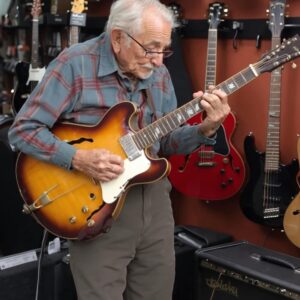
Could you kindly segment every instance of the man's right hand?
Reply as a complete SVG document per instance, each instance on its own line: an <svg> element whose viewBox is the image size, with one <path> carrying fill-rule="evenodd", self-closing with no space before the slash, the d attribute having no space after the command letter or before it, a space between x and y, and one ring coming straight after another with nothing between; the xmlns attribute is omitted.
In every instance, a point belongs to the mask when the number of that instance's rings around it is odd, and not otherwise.
<svg viewBox="0 0 300 300"><path fill-rule="evenodd" d="M72 167L77 170L82 172L98 181L106 182L116 178L122 173L124 172L124 164L123 160L120 156L116 155L105 149L94 149L92 150L78 149L75 154L72 160Z"/></svg>

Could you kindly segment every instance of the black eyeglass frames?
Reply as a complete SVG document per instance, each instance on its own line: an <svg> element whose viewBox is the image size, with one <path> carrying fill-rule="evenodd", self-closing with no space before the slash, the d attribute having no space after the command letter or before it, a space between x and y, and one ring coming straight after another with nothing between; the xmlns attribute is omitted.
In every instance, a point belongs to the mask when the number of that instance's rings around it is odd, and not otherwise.
<svg viewBox="0 0 300 300"><path fill-rule="evenodd" d="M168 58L169 57L173 54L173 50L169 49L161 51L156 51L145 48L143 45L130 35L131 34L126 33L130 38L142 48L145 52L145 56L150 58L155 57L159 55L163 55L164 58Z"/></svg>

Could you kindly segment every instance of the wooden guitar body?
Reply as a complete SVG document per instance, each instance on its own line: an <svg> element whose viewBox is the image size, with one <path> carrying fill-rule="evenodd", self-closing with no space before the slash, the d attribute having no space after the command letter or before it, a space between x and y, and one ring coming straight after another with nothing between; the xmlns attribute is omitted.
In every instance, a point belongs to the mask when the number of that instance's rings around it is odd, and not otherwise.
<svg viewBox="0 0 300 300"><path fill-rule="evenodd" d="M37 220L51 232L62 237L70 239L84 239L92 235L94 236L106 230L110 225L112 218L116 217L123 204L124 197L117 197L113 203L105 203L103 199L102 190L103 185L75 170L68 171L58 166L38 160L26 155L20 154L17 160L16 169L18 186L25 203L25 211L29 210ZM129 124L135 113L135 106L129 102L122 102L109 110L101 122L94 127L71 124L61 124L52 131L55 135L81 149L105 148L112 152L121 156L125 161L126 156L119 142L120 137L131 131ZM151 159L148 155L147 157L151 164L148 170L131 178L124 179L125 181L120 184L126 189L133 185L152 182L161 178L168 173L168 162L164 159ZM141 166L138 171L145 167Z"/></svg>
<svg viewBox="0 0 300 300"><path fill-rule="evenodd" d="M174 155L169 159L172 167L169 177L171 182L178 191L188 196L195 197L202 200L222 200L230 198L240 190L245 180L245 168L244 163L240 155L231 143L231 137L234 131L236 122L234 114L230 113L217 131L216 145L212 146L203 145L189 155ZM202 113L189 120L189 124L198 124L202 122Z"/></svg>
<svg viewBox="0 0 300 300"><path fill-rule="evenodd" d="M246 159L248 163L250 172L248 181L245 188L242 193L240 202L243 213L251 220L257 223L277 228L281 228L283 225L283 218L286 209L297 193L298 187L295 179L298 171L298 162L295 158L289 165L283 165L281 164L277 170L265 172L265 153L258 152L255 147L255 141L253 136L250 135L246 137L244 144Z"/></svg>

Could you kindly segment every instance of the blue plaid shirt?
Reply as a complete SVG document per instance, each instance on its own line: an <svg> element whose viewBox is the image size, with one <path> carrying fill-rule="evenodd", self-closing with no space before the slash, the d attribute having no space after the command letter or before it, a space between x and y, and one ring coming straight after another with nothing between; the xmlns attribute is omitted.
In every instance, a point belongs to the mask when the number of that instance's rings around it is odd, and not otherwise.
<svg viewBox="0 0 300 300"><path fill-rule="evenodd" d="M76 150L75 146L59 139L50 132L55 123L65 121L83 124L97 124L110 107L125 100L133 101L140 108L138 125L142 127L154 121L154 117L158 118L176 109L177 102L172 82L167 68L163 65L155 70L150 78L138 81L136 88L132 91L130 81L120 73L118 66L111 48L110 40L107 34L103 32L100 36L82 43L76 44L62 51L59 56L50 63L42 80L36 87L17 115L14 122L9 131L9 143L18 150L42 160L50 162L70 170L72 159ZM199 135L197 126L184 125L180 127L161 139L160 143L153 145L153 154L159 152L166 156L173 154L188 154L203 143L214 144L215 140ZM155 112L153 112L147 100L145 90L147 90L153 100Z"/></svg>

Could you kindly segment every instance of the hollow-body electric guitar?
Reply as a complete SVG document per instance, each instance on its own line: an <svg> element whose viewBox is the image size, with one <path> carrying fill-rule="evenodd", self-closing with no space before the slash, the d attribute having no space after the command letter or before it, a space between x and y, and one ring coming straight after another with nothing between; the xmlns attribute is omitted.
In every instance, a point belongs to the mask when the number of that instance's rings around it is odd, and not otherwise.
<svg viewBox="0 0 300 300"><path fill-rule="evenodd" d="M298 163L295 158L289 165L284 165L280 164L280 123L281 67L271 72L269 112L267 132L266 153L261 153L256 150L255 145L254 136L251 134L247 136L244 142L245 154L249 167L249 179L247 184L241 195L241 199L240 203L243 212L251 221L276 228L283 226L283 218L285 210L297 192L297 185L295 180L298 169ZM269 26L272 33L272 48L280 44L281 31L284 26L284 14L285 0L273 0L270 4L270 19Z"/></svg>
<svg viewBox="0 0 300 300"><path fill-rule="evenodd" d="M192 153L188 155L172 155L169 159L172 168L169 177L173 187L184 195L194 197L200 200L224 200L229 198L236 194L241 188L245 180L245 165L240 155L230 141L235 128L236 120L234 113L229 114L217 131L216 144L212 146L206 145L202 145ZM218 27L221 21L221 17L227 13L227 9L220 3L216 2L209 5L209 16L208 20L209 24L208 37L207 58L205 82L206 90L211 85L216 85L216 80L217 43L218 35ZM202 122L204 117L203 113L201 113L188 120L188 124L198 124Z"/></svg>
<svg viewBox="0 0 300 300"><path fill-rule="evenodd" d="M25 203L24 212L32 214L40 224L54 234L69 239L89 239L102 233L110 227L113 220L117 218L121 211L126 193L131 186L157 181L168 174L170 168L167 158L152 158L148 148L175 129L182 125L190 118L201 112L200 97L197 97L138 131L134 131L137 111L133 102L124 101L110 108L101 121L96 126L85 126L67 123L57 124L52 130L54 135L80 149L105 148L123 158L125 171L117 178L108 182L99 182L75 170L66 170L55 165L41 161L23 153L19 153L16 164L16 176L19 189ZM217 88L224 90L228 95L234 92L263 73L268 72L293 59L300 56L300 39L297 34L259 60L217 86Z"/></svg>

